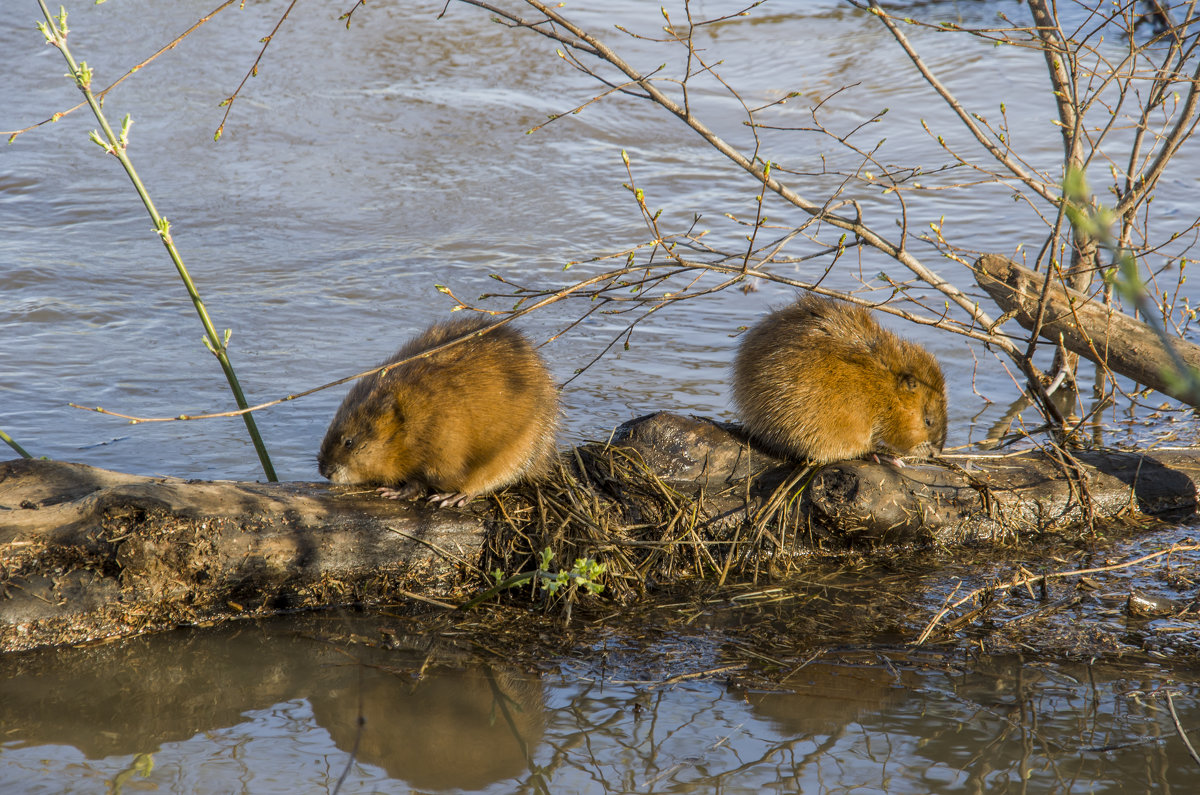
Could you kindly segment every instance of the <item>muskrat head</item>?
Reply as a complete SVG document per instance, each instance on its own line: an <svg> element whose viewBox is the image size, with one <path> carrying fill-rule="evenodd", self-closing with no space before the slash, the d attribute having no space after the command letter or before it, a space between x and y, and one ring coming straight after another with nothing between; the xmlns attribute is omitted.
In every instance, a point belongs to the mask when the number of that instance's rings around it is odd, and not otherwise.
<svg viewBox="0 0 1200 795"><path fill-rule="evenodd" d="M318 467L321 475L338 484L397 484L407 480L414 468L408 437L409 424L400 401L385 391L379 391L363 399L352 392L339 409L325 435L318 456Z"/></svg>
<svg viewBox="0 0 1200 795"><path fill-rule="evenodd" d="M896 401L884 417L876 440L883 451L895 455L922 458L936 455L942 451L946 436L946 405L944 381L936 362L926 353L932 365L904 370L896 374Z"/></svg>

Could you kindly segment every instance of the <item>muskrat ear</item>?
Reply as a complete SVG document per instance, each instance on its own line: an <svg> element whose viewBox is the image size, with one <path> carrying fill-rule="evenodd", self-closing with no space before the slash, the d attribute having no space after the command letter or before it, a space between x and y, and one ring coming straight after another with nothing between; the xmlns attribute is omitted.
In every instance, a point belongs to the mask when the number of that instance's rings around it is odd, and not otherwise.
<svg viewBox="0 0 1200 795"><path fill-rule="evenodd" d="M910 391L916 391L919 385L917 379L910 373L901 373L898 380L900 388Z"/></svg>

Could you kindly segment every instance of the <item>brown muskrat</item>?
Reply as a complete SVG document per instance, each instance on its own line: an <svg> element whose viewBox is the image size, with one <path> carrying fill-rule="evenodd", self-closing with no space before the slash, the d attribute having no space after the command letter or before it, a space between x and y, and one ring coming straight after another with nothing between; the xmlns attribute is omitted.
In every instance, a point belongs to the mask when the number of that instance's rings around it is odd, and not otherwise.
<svg viewBox="0 0 1200 795"><path fill-rule="evenodd" d="M442 505L463 505L473 497L546 472L553 457L558 411L558 390L540 356L521 333L506 325L443 350L360 379L347 394L324 437L318 457L320 474L337 484L377 484L383 496L408 499L430 491L429 501ZM490 326L488 319L475 317L435 324L408 342L383 364L404 359Z"/></svg>
<svg viewBox="0 0 1200 795"><path fill-rule="evenodd" d="M946 436L946 404L944 378L937 361L927 350L880 327L865 308L805 293L792 304L770 314L746 333L733 364L733 398L748 434L774 452L793 459L822 463L880 453L895 456L927 457L941 452Z"/></svg>

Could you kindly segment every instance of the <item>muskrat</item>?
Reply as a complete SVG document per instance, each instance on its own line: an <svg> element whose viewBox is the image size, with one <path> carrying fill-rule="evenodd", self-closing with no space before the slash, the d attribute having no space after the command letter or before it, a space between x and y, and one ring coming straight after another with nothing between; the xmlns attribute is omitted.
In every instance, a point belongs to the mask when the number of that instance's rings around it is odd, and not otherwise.
<svg viewBox="0 0 1200 795"><path fill-rule="evenodd" d="M880 327L865 308L805 293L792 304L770 314L746 333L733 363L733 397L748 435L771 451L788 458L821 464L879 453L896 457L927 457L941 452L946 438L946 404L944 378L937 361L927 350Z"/></svg>
<svg viewBox="0 0 1200 795"><path fill-rule="evenodd" d="M318 456L320 474L337 484L376 484L384 497L409 499L430 491L429 501L445 506L460 506L476 496L546 473L553 458L558 412L557 388L540 356L521 333L506 324L441 351L362 378L350 390L329 426ZM408 342L383 364L396 362L489 327L490 320L476 317L435 324Z"/></svg>

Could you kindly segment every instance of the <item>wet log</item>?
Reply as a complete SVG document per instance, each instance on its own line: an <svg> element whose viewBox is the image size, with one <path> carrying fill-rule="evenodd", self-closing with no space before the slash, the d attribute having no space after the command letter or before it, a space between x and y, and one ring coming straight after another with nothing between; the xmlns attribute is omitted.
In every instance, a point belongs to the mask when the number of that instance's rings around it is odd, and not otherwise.
<svg viewBox="0 0 1200 795"><path fill-rule="evenodd" d="M1075 452L1069 478L1058 459L1032 449L1023 453L947 456L935 462L899 466L867 460L847 460L826 465L814 471L799 503L809 543L824 548L858 548L892 544L955 544L992 541L1068 530L1084 523L1088 515L1101 520L1135 519L1146 516L1183 520L1197 512L1197 485L1200 481L1200 450L1125 452L1105 451ZM724 508L716 512L722 519L756 513L769 504L775 492L795 479L799 466L780 461L749 445L736 426L663 412L631 421L616 434L612 444L636 450L660 476L682 488L703 489ZM1087 489L1081 501L1081 485Z"/></svg>
<svg viewBox="0 0 1200 795"><path fill-rule="evenodd" d="M0 651L86 641L250 615L345 604L422 600L463 601L489 534L503 531L497 499L476 500L462 511L380 499L373 492L338 489L325 484L217 482L128 475L60 461L18 460L0 463ZM1080 453L1076 482L1066 479L1054 461L1037 451L1014 456L965 456L917 466L863 461L842 461L811 471L770 457L747 443L736 427L706 419L659 413L626 423L607 445L590 445L586 455L636 459L643 470L694 503L708 538L761 537L774 558L893 544L955 544L1069 530L1086 518L1190 517L1196 513L1200 452ZM597 497L633 528L641 519L624 514L638 503L617 495ZM564 463L583 462L582 448L564 454ZM596 556L607 554L602 538Z"/></svg>
<svg viewBox="0 0 1200 795"><path fill-rule="evenodd" d="M0 464L0 651L89 641L235 617L351 603L396 601L413 592L429 598L454 597L463 581L463 566L479 557L483 522L473 515L381 499L372 492L335 492L324 484L217 482L131 475L65 462L20 459Z"/></svg>
<svg viewBox="0 0 1200 795"><path fill-rule="evenodd" d="M1190 405L1200 405L1200 396L1190 393L1180 378L1171 378L1176 369L1163 341L1150 326L1098 301L1096 297L1052 283L1046 294L1046 304L1039 335L1054 344L1062 343L1066 349L1113 371ZM1044 276L999 255L986 254L977 260L974 268L976 280L1005 313L1012 312L1020 325L1031 332L1034 328L1045 283ZM1172 345L1184 364L1200 370L1200 346L1182 339L1172 339Z"/></svg>

